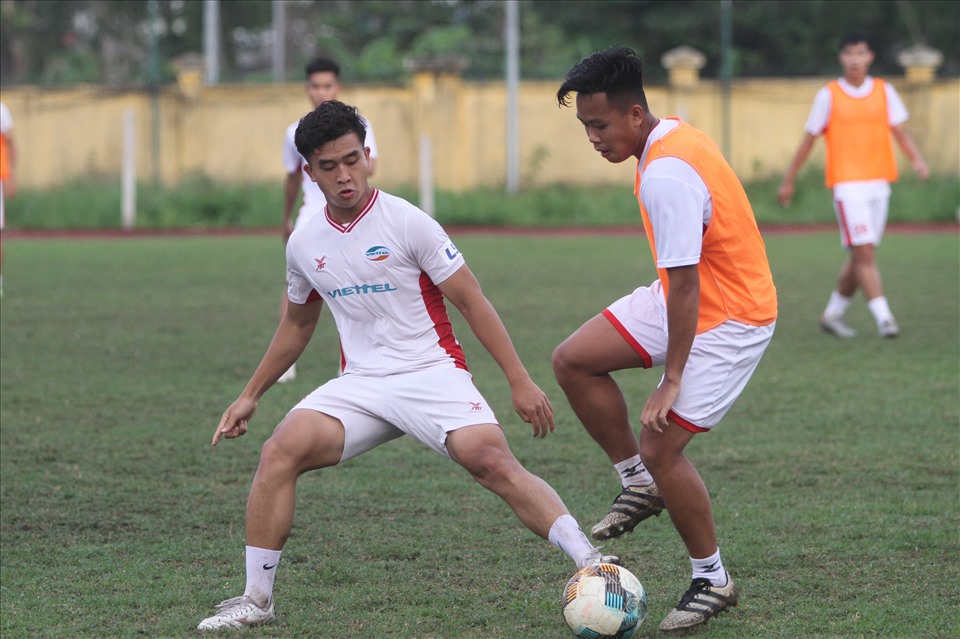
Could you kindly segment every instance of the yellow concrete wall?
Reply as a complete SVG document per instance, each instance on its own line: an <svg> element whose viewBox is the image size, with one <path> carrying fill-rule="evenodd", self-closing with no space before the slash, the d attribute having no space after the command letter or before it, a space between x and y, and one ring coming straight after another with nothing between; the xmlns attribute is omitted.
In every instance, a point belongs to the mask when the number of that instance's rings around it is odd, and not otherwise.
<svg viewBox="0 0 960 639"><path fill-rule="evenodd" d="M44 187L91 175L120 176L123 112L133 109L137 122L136 154L139 179L150 180L155 174L170 185L199 172L229 182L281 181L284 173L280 162L284 129L310 107L299 83L266 85L228 85L190 90L188 85L164 87L154 100L148 93L84 87L58 90L25 88L3 90L2 97L14 116L20 186ZM381 157L375 181L380 186L417 185L419 142L421 135L431 136L436 188L458 190L506 183L506 87L500 82L468 83L453 75L418 74L407 86L351 86L340 98L355 105L373 122ZM735 81L730 94L729 151L732 165L744 180L783 173L799 141L813 96L829 78L757 79ZM612 167L592 150L571 108L559 108L554 97L558 82L522 82L520 108L521 185L623 183L632 181L632 161ZM907 125L935 173L960 173L960 80L940 80L931 85L911 85L893 78L912 115ZM688 88L650 87L647 95L652 111L659 116L678 115L724 144L723 99L718 83L705 81ZM157 164L154 160L152 124L155 113L159 125ZM816 145L811 164L822 163L823 144Z"/></svg>

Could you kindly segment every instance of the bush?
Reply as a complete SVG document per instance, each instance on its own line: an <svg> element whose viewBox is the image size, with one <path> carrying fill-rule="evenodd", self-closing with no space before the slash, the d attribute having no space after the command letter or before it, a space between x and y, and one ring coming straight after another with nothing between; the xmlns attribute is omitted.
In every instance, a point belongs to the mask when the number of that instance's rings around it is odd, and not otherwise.
<svg viewBox="0 0 960 639"><path fill-rule="evenodd" d="M582 226L586 227L636 225L641 221L631 185L608 184L585 187L560 184L508 194L501 188L486 188L460 193L441 191L435 195L437 220L446 225L533 227ZM141 183L137 189L137 229L279 228L282 214L282 184L276 183L224 184L199 175L172 187ZM7 200L7 224L10 229L84 230L120 228L120 182L89 179L46 190L21 189L16 196ZM821 173L812 167L797 179L795 200L788 210L781 207L775 197L780 178L772 178L745 185L760 224L796 224L833 222L834 216L829 191L823 186ZM960 200L960 184L955 177L933 177L925 183L910 175L894 186L890 207L890 221L903 223L956 222ZM419 198L415 187L400 187L389 191L416 204Z"/></svg>

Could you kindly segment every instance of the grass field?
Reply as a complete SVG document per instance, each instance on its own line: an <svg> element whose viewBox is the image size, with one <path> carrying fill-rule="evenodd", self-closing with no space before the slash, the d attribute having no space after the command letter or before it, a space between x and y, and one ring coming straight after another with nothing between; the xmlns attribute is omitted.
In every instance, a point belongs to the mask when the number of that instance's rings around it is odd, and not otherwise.
<svg viewBox="0 0 960 639"><path fill-rule="evenodd" d="M243 509L261 444L290 405L335 371L337 344L327 311L293 382L267 394L247 437L210 449L209 440L221 412L239 392L273 332L282 274L280 242L274 237L115 239L8 239L0 331L0 536L0 634L5 638L189 637L213 604L243 591ZM768 236L767 242L782 310L776 336L746 392L716 432L696 438L688 450L711 489L724 559L743 589L741 606L696 634L714 639L835 637L946 638L960 630L958 475L960 380L960 250L957 234L888 234L880 253L889 298L903 330L899 340L879 340L861 299L849 316L860 337L844 342L818 333L817 321L842 257L835 232ZM564 555L524 529L503 504L471 482L458 466L401 439L341 467L303 477L297 519L279 574L276 595L279 623L243 636L298 638L559 639L569 635L558 611L561 590L573 568ZM544 441L535 440L510 409L506 386L492 361L458 320L456 325L478 384L497 410L519 459L554 485L585 526L602 516L618 489L616 475L576 421L549 371L549 353L564 337L614 298L655 277L642 236L504 236L467 234L454 237L502 315L533 375L554 401L559 430ZM657 625L689 583L689 562L668 517L659 517L604 549L622 556L648 589L651 613L638 636L660 637ZM659 379L656 372L631 371L619 377L636 411Z"/></svg>

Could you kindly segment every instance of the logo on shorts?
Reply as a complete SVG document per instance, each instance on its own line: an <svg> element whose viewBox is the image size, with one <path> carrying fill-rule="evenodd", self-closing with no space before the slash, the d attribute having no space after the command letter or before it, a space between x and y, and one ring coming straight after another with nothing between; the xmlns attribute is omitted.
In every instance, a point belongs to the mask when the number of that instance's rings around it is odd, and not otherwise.
<svg viewBox="0 0 960 639"><path fill-rule="evenodd" d="M470 405L470 411L473 412L477 412L482 411L482 403L478 402L468 402Z"/></svg>
<svg viewBox="0 0 960 639"><path fill-rule="evenodd" d="M325 266L325 261L326 257L324 254L324 256L318 259L319 258L313 258L316 263L316 271L318 271L322 270Z"/></svg>
<svg viewBox="0 0 960 639"><path fill-rule="evenodd" d="M380 262L388 259L391 255L390 249L385 246L375 246L368 249L365 254L366 258L370 261L375 262Z"/></svg>

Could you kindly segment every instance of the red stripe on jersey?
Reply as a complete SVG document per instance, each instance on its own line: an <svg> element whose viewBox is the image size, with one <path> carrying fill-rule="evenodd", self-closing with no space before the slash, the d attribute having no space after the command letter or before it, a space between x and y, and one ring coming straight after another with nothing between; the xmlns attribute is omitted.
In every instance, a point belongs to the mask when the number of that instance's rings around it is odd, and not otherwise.
<svg viewBox="0 0 960 639"><path fill-rule="evenodd" d="M843 242L844 247L851 247L851 237L844 211L843 204L840 200L835 200L835 205L839 222L840 229L842 234Z"/></svg>
<svg viewBox="0 0 960 639"><path fill-rule="evenodd" d="M338 340L340 353L340 369L341 375L346 367L347 362L346 361L345 354L342 347L342 341Z"/></svg>
<svg viewBox="0 0 960 639"><path fill-rule="evenodd" d="M425 272L421 272L419 280L422 298L429 316L432 321L438 336L438 344L453 360L457 368L468 370L463 351L454 334L447 312L442 293Z"/></svg>
<svg viewBox="0 0 960 639"><path fill-rule="evenodd" d="M602 313L604 317L610 321L613 326L641 358L643 362L643 368L652 368L652 359L648 352L643 347L609 310L605 309Z"/></svg>
<svg viewBox="0 0 960 639"><path fill-rule="evenodd" d="M344 226L332 218L330 214L329 203L325 206L324 211L327 222L334 228L342 233L347 233L351 231L361 219L371 210L379 195L379 189L372 189L370 198L363 209L348 225Z"/></svg>

